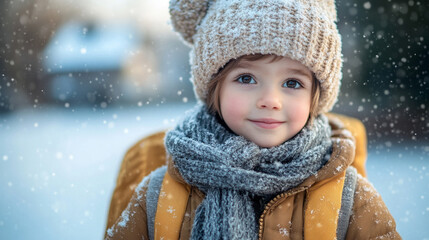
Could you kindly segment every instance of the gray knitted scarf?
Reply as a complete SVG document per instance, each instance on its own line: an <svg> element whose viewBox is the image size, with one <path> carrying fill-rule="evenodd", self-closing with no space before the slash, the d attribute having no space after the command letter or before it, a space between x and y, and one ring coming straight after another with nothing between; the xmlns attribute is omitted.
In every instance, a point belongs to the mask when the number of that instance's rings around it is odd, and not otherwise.
<svg viewBox="0 0 429 240"><path fill-rule="evenodd" d="M332 144L330 137L330 129L327 118L322 115L315 119L313 125L304 127L296 136L281 145L270 148L262 148L240 136L233 133L222 124L217 117L209 114L205 106L199 106L178 125L175 129L168 132L165 139L166 149L173 159L174 164L186 182L197 187L207 195L196 211L191 235L191 239L258 239L258 232L257 217L251 198L272 196L288 190L302 183L305 179L314 174L326 163Z"/></svg>

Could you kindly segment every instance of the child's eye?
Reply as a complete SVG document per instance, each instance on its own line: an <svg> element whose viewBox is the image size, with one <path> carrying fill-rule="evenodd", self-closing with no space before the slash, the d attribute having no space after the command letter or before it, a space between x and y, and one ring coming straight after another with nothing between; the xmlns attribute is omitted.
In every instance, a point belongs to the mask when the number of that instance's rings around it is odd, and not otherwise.
<svg viewBox="0 0 429 240"><path fill-rule="evenodd" d="M292 88L297 89L302 87L302 85L296 80L287 80L283 85L283 87L290 88Z"/></svg>
<svg viewBox="0 0 429 240"><path fill-rule="evenodd" d="M248 84L256 84L256 82L252 76L248 75L241 75L243 76L239 76L237 79L237 80L239 83Z"/></svg>

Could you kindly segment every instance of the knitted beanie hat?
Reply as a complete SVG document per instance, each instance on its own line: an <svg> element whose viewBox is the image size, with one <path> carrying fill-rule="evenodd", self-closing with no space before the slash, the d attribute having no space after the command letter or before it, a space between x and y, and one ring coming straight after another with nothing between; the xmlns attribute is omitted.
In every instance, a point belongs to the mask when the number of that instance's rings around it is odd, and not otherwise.
<svg viewBox="0 0 429 240"><path fill-rule="evenodd" d="M214 74L232 59L236 59L244 55L259 54L270 54L287 57L298 61L310 69L315 75L321 85L321 93L317 112L322 113L330 111L336 101L340 83L342 63L341 46L341 39L336 26L336 12L334 0L170 0L170 13L173 27L192 48L190 55L192 79L196 94L200 100L205 101L208 93L208 83Z"/></svg>

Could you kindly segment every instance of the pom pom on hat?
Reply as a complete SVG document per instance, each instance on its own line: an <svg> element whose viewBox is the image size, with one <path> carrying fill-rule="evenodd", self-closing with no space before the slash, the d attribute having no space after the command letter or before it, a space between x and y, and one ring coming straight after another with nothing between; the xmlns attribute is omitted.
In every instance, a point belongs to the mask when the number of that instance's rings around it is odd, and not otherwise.
<svg viewBox="0 0 429 240"><path fill-rule="evenodd" d="M189 44L193 44L193 36L196 34L197 28L203 18L206 14L209 6L210 0L184 0L186 1L178 0L170 0L170 14L173 26L176 31L180 33L184 40Z"/></svg>
<svg viewBox="0 0 429 240"><path fill-rule="evenodd" d="M192 48L190 56L192 76L191 80L194 84L194 89L198 98L203 101L207 100L208 84L214 74L232 59L236 59L244 55L259 54L270 54L287 57L298 61L310 69L315 75L321 86L321 92L317 112L322 113L330 111L337 99L340 84L342 63L341 46L341 39L335 22L337 17L335 7L334 0L210 0L170 0L170 7L171 20L174 28Z"/></svg>

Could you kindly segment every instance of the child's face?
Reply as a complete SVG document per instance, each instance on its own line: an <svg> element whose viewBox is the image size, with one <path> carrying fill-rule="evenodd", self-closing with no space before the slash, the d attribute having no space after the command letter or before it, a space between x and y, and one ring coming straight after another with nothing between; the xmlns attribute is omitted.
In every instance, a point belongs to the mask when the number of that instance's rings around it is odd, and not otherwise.
<svg viewBox="0 0 429 240"><path fill-rule="evenodd" d="M225 79L222 84L220 91L220 109L223 119L231 130L262 147L273 147L281 144L288 140L297 134L305 125L309 116L311 100L311 91L313 82L311 71L299 62L284 57L279 60L272 62L273 58L269 57L260 60L252 61L241 60L235 68L227 74Z"/></svg>

